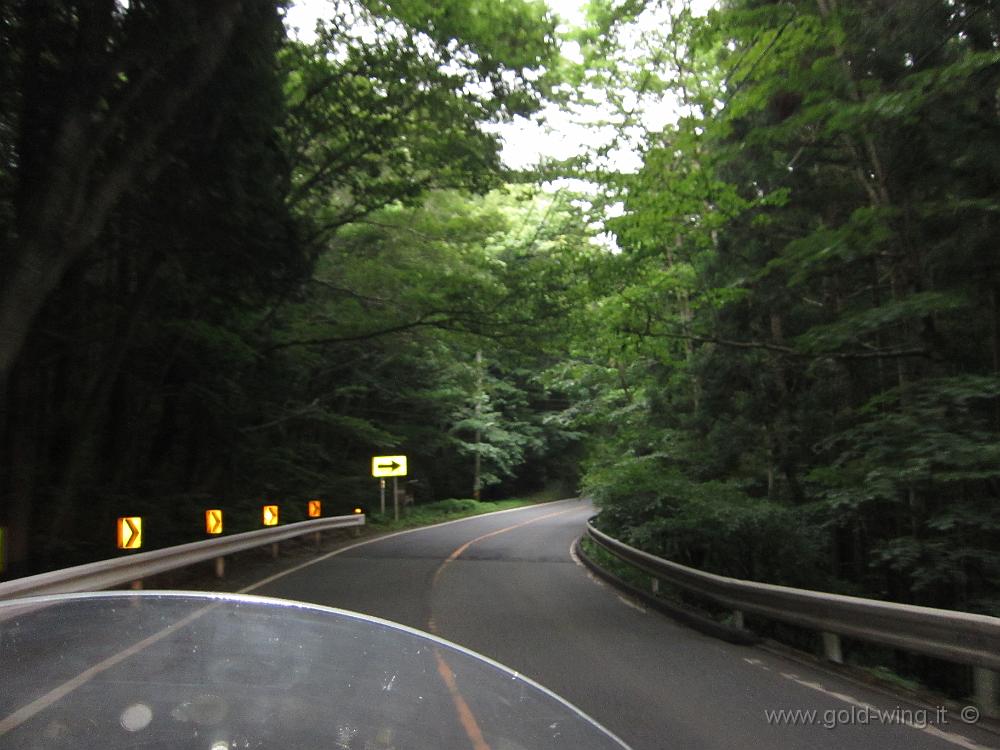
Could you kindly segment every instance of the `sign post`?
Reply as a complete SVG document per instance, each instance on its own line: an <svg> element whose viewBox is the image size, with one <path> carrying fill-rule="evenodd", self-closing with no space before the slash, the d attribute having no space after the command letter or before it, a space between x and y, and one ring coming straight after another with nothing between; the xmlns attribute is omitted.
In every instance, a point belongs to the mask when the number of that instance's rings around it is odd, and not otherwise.
<svg viewBox="0 0 1000 750"><path fill-rule="evenodd" d="M380 479L380 501L381 515L385 515L385 477L393 477L393 499L395 520L399 520L398 482L397 477L407 475L407 456L375 456L372 460L372 476Z"/></svg>

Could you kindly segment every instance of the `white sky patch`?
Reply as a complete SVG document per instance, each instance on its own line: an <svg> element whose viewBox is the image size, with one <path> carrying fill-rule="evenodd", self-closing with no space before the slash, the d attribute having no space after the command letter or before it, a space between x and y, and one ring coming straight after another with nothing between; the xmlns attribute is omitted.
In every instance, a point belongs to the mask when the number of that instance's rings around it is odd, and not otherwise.
<svg viewBox="0 0 1000 750"><path fill-rule="evenodd" d="M285 10L284 17L285 26L290 35L308 44L316 41L315 27L316 21L324 16L330 4L325 0L297 0Z"/></svg>
<svg viewBox="0 0 1000 750"><path fill-rule="evenodd" d="M500 135L504 145L501 157L510 168L529 168L543 158L562 160L585 154L609 144L617 132L612 123L616 116L609 107L597 105L585 111L568 112L550 104L533 118L515 117L513 122L489 126L488 130ZM286 11L285 22L291 33L307 43L315 40L314 30L317 19L323 17L330 7L329 0L297 0ZM633 94L631 105L642 108L642 125L649 130L659 130L677 117L677 104L671 99L637 101ZM568 31L571 26L584 24L586 0L547 0L548 7L561 19L557 31ZM634 138L632 143L609 152L606 166L622 171L635 171L642 165ZM564 56L576 62L583 61L577 42L563 42L561 49ZM661 24L652 14L646 13L633 33L640 34ZM714 4L714 0L697 0L693 4L696 12L704 13ZM591 96L599 102L604 96L601 91L590 91Z"/></svg>
<svg viewBox="0 0 1000 750"><path fill-rule="evenodd" d="M529 169L543 159L566 160L587 155L610 145L618 136L620 145L609 151L601 162L602 168L623 172L636 172L642 165L640 149L645 132L657 132L679 118L679 103L671 95L639 97L629 91L625 95L625 106L638 114L641 125L626 129L623 140L615 123L622 117L606 103L605 91L596 89L582 91L593 104L574 106L568 110L549 104L531 118L515 117L512 122L485 126L485 130L499 135L503 144L501 156L507 166L514 169ZM294 0L294 4L285 11L285 23L291 35L307 43L315 41L316 20L330 13L331 0ZM558 19L557 34L584 25L587 0L545 0ZM622 44L642 50L642 36L670 24L661 11L646 11L623 35ZM563 188L579 194L596 196L601 190L597 184L577 179L560 179L546 185L546 190L554 192ZM560 50L564 57L576 63L584 62L579 45L573 41L562 41ZM692 11L703 16L718 0L692 0ZM613 237L604 231L594 240L616 252L617 247ZM604 219L623 215L625 206L620 203L604 210ZM599 221L595 228L601 229L604 223Z"/></svg>

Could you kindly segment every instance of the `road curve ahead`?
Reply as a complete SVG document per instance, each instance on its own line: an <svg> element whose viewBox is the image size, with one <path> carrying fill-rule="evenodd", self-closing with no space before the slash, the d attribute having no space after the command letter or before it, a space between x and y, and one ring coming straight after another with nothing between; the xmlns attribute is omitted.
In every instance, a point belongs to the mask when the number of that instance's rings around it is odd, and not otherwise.
<svg viewBox="0 0 1000 750"><path fill-rule="evenodd" d="M701 635L639 605L594 578L572 557L571 548L594 509L586 501L570 500L466 519L358 544L253 588L251 593L295 599L364 612L435 633L499 661L554 690L620 736L636 750L704 750L762 748L946 750L1000 747L1000 738L962 720L957 712L925 710L758 648L736 646Z"/></svg>

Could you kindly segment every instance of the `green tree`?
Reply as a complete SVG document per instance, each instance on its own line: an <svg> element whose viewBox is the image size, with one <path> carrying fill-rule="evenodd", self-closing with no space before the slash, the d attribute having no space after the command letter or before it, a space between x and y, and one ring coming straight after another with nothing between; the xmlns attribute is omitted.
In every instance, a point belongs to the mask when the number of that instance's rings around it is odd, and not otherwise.
<svg viewBox="0 0 1000 750"><path fill-rule="evenodd" d="M262 13L274 16L274 2L240 2L156 4L44 0L4 4L5 71L11 82L18 81L2 99L4 182L3 280L0 292L0 385L6 380L39 311L72 266L96 241L128 192L146 187L184 143L174 127L194 98L211 82L231 45Z"/></svg>
<svg viewBox="0 0 1000 750"><path fill-rule="evenodd" d="M603 333L578 346L595 376L619 385L617 399L597 406L609 419L586 418L602 435L604 447L593 452L585 482L609 505L608 521L664 552L731 570L751 570L722 534L702 542L686 533L681 520L695 516L710 529L721 530L701 485L718 492L720 508L738 503L735 488L787 527L788 549L811 548L814 580L899 600L982 610L995 609L997 483L990 459L998 439L995 256L982 232L993 225L997 86L996 15L979 3L758 2L740 0L698 18L681 7L663 29L648 33L626 63L613 43L640 6L619 17L603 15L604 32L593 36L592 54L607 85L671 93L681 116L661 132L645 134L644 166L636 175L606 175L607 189L625 204L625 215L611 223L623 252L605 261L591 320ZM771 580L802 580L801 570L790 564L770 568ZM615 476L637 487L635 502L613 491ZM622 123L636 122L622 97Z"/></svg>

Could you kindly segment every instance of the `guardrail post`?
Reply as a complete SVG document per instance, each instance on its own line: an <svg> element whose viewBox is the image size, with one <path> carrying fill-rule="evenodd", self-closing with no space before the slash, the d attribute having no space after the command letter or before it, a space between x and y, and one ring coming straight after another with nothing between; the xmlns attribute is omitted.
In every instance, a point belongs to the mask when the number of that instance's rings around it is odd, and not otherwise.
<svg viewBox="0 0 1000 750"><path fill-rule="evenodd" d="M115 589L142 588L146 580L152 580L156 587L163 587L157 581L171 583L170 572L189 566L210 563L214 568L216 558L223 558L249 550L262 550L266 555L266 547L271 546L273 554L279 551L279 542L294 538L308 542L308 538L319 532L363 525L365 518L352 514L307 521L206 539L186 544L89 563L62 570L0 582L0 600L12 599L29 596ZM219 570L223 573L221 560Z"/></svg>
<svg viewBox="0 0 1000 750"><path fill-rule="evenodd" d="M275 542L271 544L271 555L273 559L277 559L279 555L279 542Z"/></svg>
<svg viewBox="0 0 1000 750"><path fill-rule="evenodd" d="M753 615L789 623L820 633L824 656L831 662L844 664L843 638L874 643L943 660L979 666L975 676L976 699L983 714L1000 715L1000 618L989 615L931 608L754 582L716 575L667 560L631 546L597 529L591 517L586 526L587 538L645 575L658 578L672 588L693 592L718 603L734 614L731 618L739 622L738 608Z"/></svg>
<svg viewBox="0 0 1000 750"><path fill-rule="evenodd" d="M733 626L741 630L745 629L744 614L742 610L737 609L733 611Z"/></svg>
<svg viewBox="0 0 1000 750"><path fill-rule="evenodd" d="M225 557L220 556L214 559L214 566L215 576L220 579L223 579L225 576Z"/></svg>
<svg viewBox="0 0 1000 750"><path fill-rule="evenodd" d="M130 582L130 589L134 591L138 591L143 589L143 581L140 579L136 579ZM130 604L132 608L136 608L140 606L140 602L139 598L133 598Z"/></svg>
<svg viewBox="0 0 1000 750"><path fill-rule="evenodd" d="M980 667L973 667L974 697L984 714L994 717L1000 716L1000 674L992 670Z"/></svg>
<svg viewBox="0 0 1000 750"><path fill-rule="evenodd" d="M829 632L821 632L824 655L828 660L838 664L843 664L843 657L840 636L837 634Z"/></svg>
<svg viewBox="0 0 1000 750"><path fill-rule="evenodd" d="M658 578L654 577L650 577L650 586L652 594L658 594L660 590L660 582Z"/></svg>
<svg viewBox="0 0 1000 750"><path fill-rule="evenodd" d="M318 553L321 549L321 532L314 532L313 539L315 550Z"/></svg>

